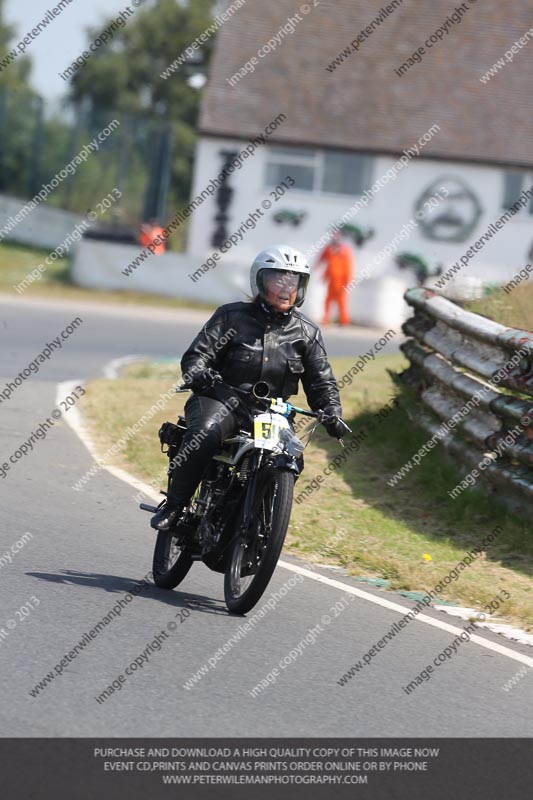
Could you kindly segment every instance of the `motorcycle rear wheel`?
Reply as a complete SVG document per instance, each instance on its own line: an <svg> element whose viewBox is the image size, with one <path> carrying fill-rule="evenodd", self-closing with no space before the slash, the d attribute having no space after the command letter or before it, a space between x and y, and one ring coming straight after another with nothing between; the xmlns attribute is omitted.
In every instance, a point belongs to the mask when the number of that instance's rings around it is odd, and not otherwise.
<svg viewBox="0 0 533 800"><path fill-rule="evenodd" d="M291 514L294 488L294 476L290 471L269 468L262 471L259 476L248 529L237 538L231 549L225 574L224 587L225 602L230 611L237 614L244 614L254 607L267 588L281 553Z"/></svg>
<svg viewBox="0 0 533 800"><path fill-rule="evenodd" d="M187 548L178 544L178 537L170 532L160 531L157 536L154 552L152 569L154 582L159 588L174 589L181 583L188 573L193 563L192 556Z"/></svg>

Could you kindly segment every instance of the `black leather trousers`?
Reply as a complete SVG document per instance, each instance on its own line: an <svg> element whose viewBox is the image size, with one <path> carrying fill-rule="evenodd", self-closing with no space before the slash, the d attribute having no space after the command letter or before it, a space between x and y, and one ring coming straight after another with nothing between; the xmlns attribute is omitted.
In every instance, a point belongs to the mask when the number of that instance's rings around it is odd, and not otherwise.
<svg viewBox="0 0 533 800"><path fill-rule="evenodd" d="M168 499L173 506L187 505L208 468L212 457L221 446L224 439L236 433L242 423L239 415L233 412L220 401L194 393L185 404L185 416L188 428L178 454L174 460L174 467Z"/></svg>

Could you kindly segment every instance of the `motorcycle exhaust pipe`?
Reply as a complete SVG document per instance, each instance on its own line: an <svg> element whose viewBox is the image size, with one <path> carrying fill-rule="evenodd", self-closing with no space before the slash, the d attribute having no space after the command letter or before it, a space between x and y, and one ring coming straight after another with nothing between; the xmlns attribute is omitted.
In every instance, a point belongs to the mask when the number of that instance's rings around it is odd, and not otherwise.
<svg viewBox="0 0 533 800"><path fill-rule="evenodd" d="M252 388L252 395L258 399L266 399L270 397L270 388L269 384L265 381L258 381Z"/></svg>

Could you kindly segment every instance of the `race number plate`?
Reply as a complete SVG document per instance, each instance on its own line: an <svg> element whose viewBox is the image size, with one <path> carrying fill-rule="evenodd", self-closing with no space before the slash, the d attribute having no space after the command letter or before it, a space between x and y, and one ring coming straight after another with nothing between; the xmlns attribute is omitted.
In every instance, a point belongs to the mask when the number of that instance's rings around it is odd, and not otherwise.
<svg viewBox="0 0 533 800"><path fill-rule="evenodd" d="M273 451L280 450L280 435L282 430L286 429L290 430L290 426L286 418L278 414L264 413L257 415L254 419L254 442L256 447Z"/></svg>

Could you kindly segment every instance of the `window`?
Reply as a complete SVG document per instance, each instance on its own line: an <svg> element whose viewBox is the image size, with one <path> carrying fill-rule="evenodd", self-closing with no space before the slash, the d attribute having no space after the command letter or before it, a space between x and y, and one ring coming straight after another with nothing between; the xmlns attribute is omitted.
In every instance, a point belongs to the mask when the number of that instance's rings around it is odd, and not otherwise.
<svg viewBox="0 0 533 800"><path fill-rule="evenodd" d="M307 166L294 163L269 163L267 166L267 186L277 186L288 176L292 177L295 182L294 188L306 191L313 191L314 169L312 166Z"/></svg>
<svg viewBox="0 0 533 800"><path fill-rule="evenodd" d="M324 151L277 147L269 149L266 173L266 186L276 186L289 175L295 180L294 189L316 193L355 195L361 195L370 185L372 162L372 156L332 151Z"/></svg>
<svg viewBox="0 0 533 800"><path fill-rule="evenodd" d="M517 172L509 171L504 174L504 189L503 208L507 210L511 209L514 204L519 200L523 192L527 189L531 190L533 186L533 173ZM533 214L533 196L529 201L528 205L518 212L520 214L526 213Z"/></svg>
<svg viewBox="0 0 533 800"><path fill-rule="evenodd" d="M371 162L371 157L335 152L325 152L324 157L324 170L322 188L324 192L355 195L362 194L369 186Z"/></svg>
<svg viewBox="0 0 533 800"><path fill-rule="evenodd" d="M313 191L318 164L316 151L291 148L273 148L269 153L269 159L267 165L266 180L267 186L277 186L286 176L291 176L295 181L295 189L306 191Z"/></svg>

